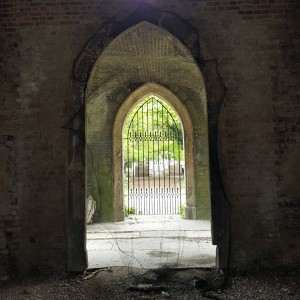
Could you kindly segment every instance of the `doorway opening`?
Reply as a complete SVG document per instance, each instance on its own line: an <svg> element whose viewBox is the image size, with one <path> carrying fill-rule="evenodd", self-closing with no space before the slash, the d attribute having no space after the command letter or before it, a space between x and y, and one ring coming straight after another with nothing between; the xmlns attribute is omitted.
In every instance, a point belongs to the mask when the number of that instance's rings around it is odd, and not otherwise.
<svg viewBox="0 0 300 300"><path fill-rule="evenodd" d="M70 150L68 214L68 270L82 270L86 264L86 252L89 258L89 267L93 266L90 254L94 253L100 259L107 256L97 226L108 228L113 244L118 237L124 236L126 229L121 233L115 228L122 224L126 226L126 222L141 222L141 218L124 220L124 199L123 186L124 174L122 144L123 125L128 113L140 100L152 95L171 103L182 121L184 134L185 167L183 172L186 186L186 222L193 222L194 216L200 223L195 231L197 238L188 232L191 227L184 229L177 223L174 235L177 240L176 245L180 245L190 238L197 240L204 231L207 239L205 243L212 244L210 223L211 213L210 174L209 170L207 97L204 80L194 53L198 53L192 44L182 44L180 37L174 36L164 28L151 20L138 22L139 17L131 27L126 22L118 25L119 30L101 31L90 42L80 56L76 65L76 80L72 86L72 99L82 108L75 118L71 119L73 132L70 136ZM161 243L171 250L166 244L166 225L170 220L164 220L161 233L150 231L155 228L151 223L148 227L150 234L158 239L150 245L159 244L156 250L162 249ZM84 199L88 199L90 195L95 202L95 213L93 217L93 224L86 226ZM112 41L91 59L90 54L102 38L106 37L107 33L112 34L106 41ZM193 261L201 264L202 251L195 251L194 259L188 259L189 267ZM216 230L221 228L213 226L213 243L219 246L221 242L215 238L223 238L223 232L216 236ZM199 35L189 26L188 40L192 41ZM220 219L218 212L214 206L212 222ZM97 241L102 245L96 252L90 246ZM131 224L127 224L132 230L132 235L137 234ZM132 242L136 239L127 237L123 241ZM171 19L181 24L179 19L172 15ZM132 251L139 251L138 246L132 245ZM163 253L157 261L170 254ZM193 249L185 243L185 249ZM202 227L202 223L208 224L207 228ZM139 239L144 234L140 231ZM154 47L154 42L160 46ZM193 246L198 246L196 241ZM135 224L140 228L140 224ZM112 243L109 247L114 247Z"/></svg>
<svg viewBox="0 0 300 300"><path fill-rule="evenodd" d="M191 117L186 107L174 93L159 84L149 82L143 85L129 95L118 109L113 126L113 154L114 202L115 212L121 222L128 213L134 213L140 215L169 215L180 214L187 219L209 219L209 216L204 218L197 211L205 212L205 206L201 200L195 192L198 183L195 177L195 171L198 171L197 165L203 168L196 160L194 149L194 131ZM203 173L201 181L204 187L207 173ZM206 188L202 188L202 198L205 194ZM204 199L209 202L209 196Z"/></svg>
<svg viewBox="0 0 300 300"><path fill-rule="evenodd" d="M116 222L105 222L95 223L87 226L87 248L89 268L98 268L112 266L126 266L147 269L158 268L166 266L176 268L209 267L215 266L216 254L216 249L211 240L211 228L209 218L196 218L196 205L202 211L204 207L195 195L196 182L194 174L197 167L194 150L194 129L191 116L186 107L177 96L166 88L158 84L149 82L143 85L131 93L122 103L118 109L113 126L113 167L115 210L119 217L121 211L123 219Z"/></svg>
<svg viewBox="0 0 300 300"><path fill-rule="evenodd" d="M164 215L183 214L186 201L185 176L184 143L184 135L180 118L172 106L154 95L150 95L134 106L128 115L123 128L123 185L124 205L125 217L130 214L145 215Z"/></svg>

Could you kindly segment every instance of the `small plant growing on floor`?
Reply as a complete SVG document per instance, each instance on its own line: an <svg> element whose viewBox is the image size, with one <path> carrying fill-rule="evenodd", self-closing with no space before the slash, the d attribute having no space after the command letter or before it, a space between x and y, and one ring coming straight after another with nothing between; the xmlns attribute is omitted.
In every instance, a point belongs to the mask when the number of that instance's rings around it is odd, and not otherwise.
<svg viewBox="0 0 300 300"><path fill-rule="evenodd" d="M179 213L182 218L186 217L184 216L185 210L185 204L181 204L179 207Z"/></svg>
<svg viewBox="0 0 300 300"><path fill-rule="evenodd" d="M125 206L125 217L128 217L130 215L134 215L136 211L137 210L133 207L129 207Z"/></svg>

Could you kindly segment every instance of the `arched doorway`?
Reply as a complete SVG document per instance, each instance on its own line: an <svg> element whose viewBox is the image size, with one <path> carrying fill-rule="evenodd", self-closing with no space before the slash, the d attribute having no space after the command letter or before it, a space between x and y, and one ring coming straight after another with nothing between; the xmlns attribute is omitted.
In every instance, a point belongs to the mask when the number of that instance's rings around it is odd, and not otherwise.
<svg viewBox="0 0 300 300"><path fill-rule="evenodd" d="M195 187L196 183L195 178L195 164L193 128L191 117L187 109L178 98L173 93L163 86L153 83L147 83L142 86L129 95L120 107L114 122L113 137L114 161L114 191L116 207L119 211L119 213L124 215L124 194L127 194L124 191L124 164L126 159L124 159L124 147L122 146L123 138L122 132L127 129L124 125L129 116L131 111L133 111L133 116L143 104L142 100L155 98L160 100L167 104L171 108L173 108L174 113L178 115L178 119L182 125L182 134L184 137L182 147L185 153L181 153L181 158L184 158L184 173L179 177L184 178L184 186L181 187L184 200L181 204L184 204L185 216L188 219L196 219ZM167 140L165 147L157 140L157 146L161 146L162 150L167 150L168 146L168 142ZM178 164L178 171L173 168L173 176L175 170L175 176L181 171ZM143 148L141 147L140 152L143 159ZM135 107L137 107L136 111L132 110ZM150 101L150 108L153 108ZM163 176L159 177L164 180ZM158 186L160 186L160 182L158 182ZM167 179L169 174L166 174ZM147 210L148 214L151 211ZM148 125L150 123L148 119Z"/></svg>
<svg viewBox="0 0 300 300"><path fill-rule="evenodd" d="M197 217L201 218L210 216L210 192L209 184L208 153L207 102L210 106L210 121L211 185L214 192L212 202L214 206L213 215L213 240L219 247L218 257L220 265L225 266L227 259L226 240L228 233L227 205L220 185L217 151L217 119L224 96L224 87L214 62L204 62L200 52L198 32L190 25L171 13L159 11L143 3L129 18L119 22L109 22L92 37L74 62L73 81L70 91L69 120L67 125L70 129L69 140L70 145L68 175L68 217L67 221L68 241L68 270L83 270L86 265L85 244L85 231L84 196L89 193L86 174L92 174L91 181L97 178L97 169L101 169L101 175L96 190L99 196L97 208L97 219L121 220L125 214L118 206L118 193L113 193L119 184L113 175L115 171L113 158L120 155L120 148L113 149L113 136L111 130L115 115L126 99L146 82L156 82L175 94L185 106L190 114L193 131L192 140L194 144L193 152L195 178L193 195L197 202ZM215 88L209 92L209 101L207 101L204 81L199 70L200 65L207 81ZM92 121L96 121L97 133L90 126ZM99 142L100 147L93 145L92 140ZM114 199L102 204L101 199ZM86 132L86 140L84 144L84 132ZM92 172L87 171L92 167Z"/></svg>
<svg viewBox="0 0 300 300"><path fill-rule="evenodd" d="M187 191L187 205L190 209L189 218L210 218L210 200L208 143L207 104L204 82L200 71L192 56L180 42L167 32L147 22L141 23L125 31L110 43L97 61L92 71L88 82L86 94L86 182L87 190L86 197L92 195L97 204L94 221L116 221L124 219L123 197L122 166L117 160L122 158L121 134L125 116L133 105L145 96L152 94L162 98L173 106L185 124L179 108L184 107L186 119L190 119L190 124L184 135L189 134L189 138L185 139L185 148L192 147L188 160L192 162L186 169ZM162 46L153 48L153 39ZM113 63L118 56L118 64ZM174 105L177 101L179 109ZM119 113L123 120L118 117Z"/></svg>

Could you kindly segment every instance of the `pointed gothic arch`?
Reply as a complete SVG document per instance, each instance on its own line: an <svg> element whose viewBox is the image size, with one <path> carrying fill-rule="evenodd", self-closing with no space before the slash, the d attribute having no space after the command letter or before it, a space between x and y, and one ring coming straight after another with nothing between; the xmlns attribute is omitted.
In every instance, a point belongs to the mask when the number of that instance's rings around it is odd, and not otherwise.
<svg viewBox="0 0 300 300"><path fill-rule="evenodd" d="M186 108L176 96L170 91L161 85L153 83L146 83L130 94L120 107L116 116L113 129L114 173L114 197L115 209L118 210L121 215L123 214L123 179L122 144L122 133L124 124L126 117L132 108L140 101L148 96L152 95L156 96L171 105L179 116L183 125L184 137L184 141L186 180L186 184L187 198L186 203L188 208L190 208L187 213L187 218L193 218L193 210L196 204L195 201L195 161L193 135L193 125L189 114Z"/></svg>
<svg viewBox="0 0 300 300"><path fill-rule="evenodd" d="M115 147L113 137L113 126L116 114L124 116L123 112L128 112L128 104L141 99L136 97L140 92L155 93L178 106L179 112L183 114L183 105L190 115L192 120L189 126L189 143L195 144L195 151L190 151L193 163L188 168L188 201L189 208L196 207L197 218L210 218L210 200L208 150L207 103L204 80L198 67L193 57L183 44L166 31L147 22L142 22L123 32L110 43L97 61L90 75L86 92L86 144L87 158L86 162L87 196L92 195L97 203L95 221L119 221L124 219L123 206L120 192L122 188L119 182L121 171L115 172L119 165L114 162L115 157L121 153L120 147ZM117 133L123 131L118 128ZM191 178L196 176L197 180Z"/></svg>
<svg viewBox="0 0 300 300"><path fill-rule="evenodd" d="M226 267L228 254L227 250L229 221L228 216L228 204L222 187L218 163L217 138L217 131L218 117L226 90L219 74L215 61L204 61L201 55L198 31L192 26L174 14L156 9L142 3L130 17L120 22L112 20L104 24L102 28L89 40L74 62L74 66L72 74L72 83L69 96L69 120L65 126L69 131L68 187L68 214L67 218L68 246L68 271L82 271L87 266L85 248L85 199L86 192L85 175L86 171L85 154L86 148L85 137L85 128L87 123L85 111L88 107L87 103L92 103L98 96L102 96L103 110L111 105L111 112L115 115L122 102L135 90L147 82L156 82L164 86L175 94L189 110L192 119L199 119L198 111L207 111L206 105L210 106L208 112L209 133L210 155L210 183L213 191L212 198L212 231L213 243L219 246L217 258L219 267ZM180 57L182 53L188 53L190 58L188 62L197 67L198 77L200 73L201 83L197 85L196 91L192 86L179 86L170 80L166 82L160 78L152 78L148 77L144 80L123 82L123 88L115 87L114 92L101 88L96 88L92 94L87 91L89 79L105 49L111 45L122 33L136 30L138 24L146 24L165 33L170 42L175 44ZM202 129L197 122L194 126L194 146L200 150L196 152L197 161L201 161L201 146L197 138ZM190 99L196 96L204 99L195 107ZM204 76L208 93L206 102L205 85L199 68L200 66ZM108 142L105 147L112 154L112 144ZM189 78L184 71L179 77L184 79ZM107 174L111 173L111 165L107 170ZM150 71L149 66L141 70ZM196 179L202 174L197 171ZM104 129L103 137L108 136ZM113 96L114 102L108 102ZM207 122L207 115L202 121ZM158 69L161 64L156 64ZM190 65L185 70L190 70Z"/></svg>

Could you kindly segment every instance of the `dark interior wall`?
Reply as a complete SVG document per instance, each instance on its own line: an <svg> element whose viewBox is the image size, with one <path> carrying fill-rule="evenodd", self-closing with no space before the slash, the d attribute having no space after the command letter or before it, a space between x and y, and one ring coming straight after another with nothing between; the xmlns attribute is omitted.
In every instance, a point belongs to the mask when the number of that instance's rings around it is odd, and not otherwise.
<svg viewBox="0 0 300 300"><path fill-rule="evenodd" d="M216 63L227 91L219 119L219 158L224 187L231 205L232 251L232 265L241 268L259 266L294 266L300 263L300 235L299 147L300 135L299 66L300 54L299 11L294 0L284 2L259 0L254 3L221 1L153 1L146 1L152 6L174 12L198 29L202 55L205 60ZM38 269L43 271L66 270L67 252L67 232L66 227L67 205L68 131L65 127L69 120L69 89L72 83L72 64L84 45L103 24L117 14L119 19L125 18L139 5L140 1L90 1L40 2L34 1L18 3L4 0L0 5L0 97L1 101L0 178L0 273L13 268L23 271ZM208 83L207 92L214 93L213 87Z"/></svg>

